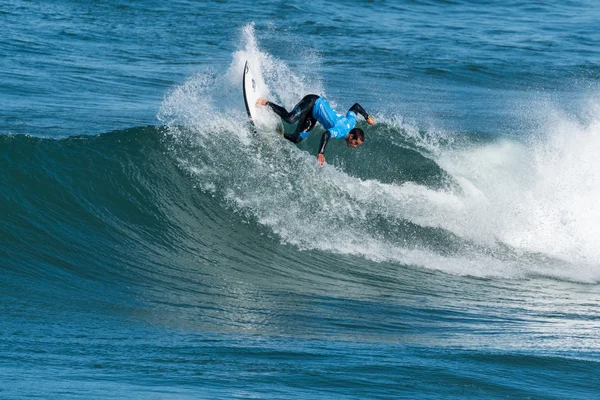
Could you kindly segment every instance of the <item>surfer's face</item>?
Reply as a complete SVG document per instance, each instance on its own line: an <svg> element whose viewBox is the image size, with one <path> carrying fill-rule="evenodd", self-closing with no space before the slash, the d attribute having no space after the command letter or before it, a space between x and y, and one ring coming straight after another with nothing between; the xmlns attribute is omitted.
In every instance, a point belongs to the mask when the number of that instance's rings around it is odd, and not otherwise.
<svg viewBox="0 0 600 400"><path fill-rule="evenodd" d="M346 141L348 146L348 147L355 148L362 144L363 142L359 139L353 136L349 136Z"/></svg>

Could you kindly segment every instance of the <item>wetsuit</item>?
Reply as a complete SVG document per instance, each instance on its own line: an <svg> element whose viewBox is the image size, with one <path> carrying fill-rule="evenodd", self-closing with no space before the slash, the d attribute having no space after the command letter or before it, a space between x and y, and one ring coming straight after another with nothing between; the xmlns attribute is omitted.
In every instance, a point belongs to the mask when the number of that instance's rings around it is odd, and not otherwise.
<svg viewBox="0 0 600 400"><path fill-rule="evenodd" d="M307 137L317 122L321 123L326 130L321 137L321 142L319 148L319 153L323 153L330 138L346 138L351 130L356 126L356 114L359 113L367 120L369 115L360 104L356 103L351 107L345 116L340 115L335 112L327 101L317 95L311 94L304 97L294 108L290 113L284 108L271 102L266 103L272 110L286 122L290 124L298 123L294 134L284 134L285 138L295 143L299 143Z"/></svg>

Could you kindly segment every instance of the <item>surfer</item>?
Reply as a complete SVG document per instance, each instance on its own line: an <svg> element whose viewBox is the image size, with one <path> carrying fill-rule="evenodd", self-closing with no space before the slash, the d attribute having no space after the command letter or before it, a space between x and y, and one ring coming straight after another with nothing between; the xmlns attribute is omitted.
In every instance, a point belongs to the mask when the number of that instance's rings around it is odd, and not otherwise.
<svg viewBox="0 0 600 400"><path fill-rule="evenodd" d="M290 113L285 108L260 97L256 102L256 107L268 106L281 118L287 123L291 124L298 123L294 134L284 134L285 139L297 144L306 138L318 121L326 129L321 138L317 159L321 166L325 163L324 151L329 139L334 138L345 139L348 147L356 148L365 141L364 130L355 127L356 123L356 114L361 114L368 124L375 125L375 119L368 114L360 104L355 103L344 116L337 114L326 100L317 95L309 94L298 103Z"/></svg>

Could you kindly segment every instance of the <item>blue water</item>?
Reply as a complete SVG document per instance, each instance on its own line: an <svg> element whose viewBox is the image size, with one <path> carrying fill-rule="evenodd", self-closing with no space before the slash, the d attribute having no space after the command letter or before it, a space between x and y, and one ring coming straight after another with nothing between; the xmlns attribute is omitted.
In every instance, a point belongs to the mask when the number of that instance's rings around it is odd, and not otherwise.
<svg viewBox="0 0 600 400"><path fill-rule="evenodd" d="M0 399L93 399L300 398L312 399L417 398L597 398L600 394L600 166L600 4L590 0L554 2L430 1L313 2L69 1L37 2L8 0L0 10ZM275 135L276 118L255 131L248 123L240 87L244 62L251 62L265 96L290 108L307 92L323 95L341 112L359 101L378 121L372 128L358 118L366 134L365 144L354 150L335 140L328 145L326 167L318 167L315 155L322 127L297 147Z"/></svg>

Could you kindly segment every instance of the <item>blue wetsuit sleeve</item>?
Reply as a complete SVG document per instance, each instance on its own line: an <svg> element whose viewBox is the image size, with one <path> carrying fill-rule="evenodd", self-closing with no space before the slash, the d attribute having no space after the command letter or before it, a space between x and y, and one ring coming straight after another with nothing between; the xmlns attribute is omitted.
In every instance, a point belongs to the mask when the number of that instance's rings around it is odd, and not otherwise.
<svg viewBox="0 0 600 400"><path fill-rule="evenodd" d="M361 114L365 120L369 117L369 115L366 111L359 103L355 103L349 110L350 111L352 111L357 114Z"/></svg>
<svg viewBox="0 0 600 400"><path fill-rule="evenodd" d="M319 147L319 154L323 154L325 150L325 148L331 136L330 132L327 129L322 135Z"/></svg>

